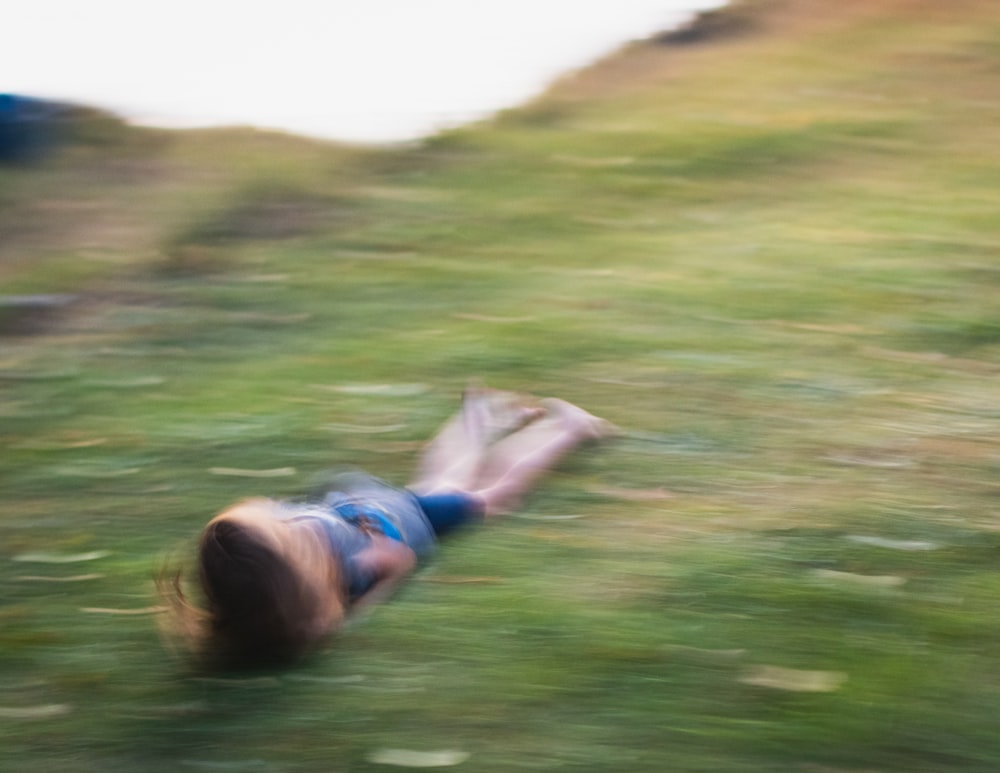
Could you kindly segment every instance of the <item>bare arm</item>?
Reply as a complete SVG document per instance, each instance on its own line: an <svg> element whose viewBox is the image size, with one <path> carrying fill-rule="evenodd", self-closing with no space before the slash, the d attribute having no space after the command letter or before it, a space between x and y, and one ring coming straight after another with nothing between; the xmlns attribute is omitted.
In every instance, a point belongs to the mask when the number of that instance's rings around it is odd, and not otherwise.
<svg viewBox="0 0 1000 773"><path fill-rule="evenodd" d="M353 602L352 609L356 610L365 608L383 601L389 597L402 580L412 572L416 565L416 555L414 551L399 541L380 535L373 535L371 545L355 556L354 560L359 569L371 573L376 579L370 588Z"/></svg>

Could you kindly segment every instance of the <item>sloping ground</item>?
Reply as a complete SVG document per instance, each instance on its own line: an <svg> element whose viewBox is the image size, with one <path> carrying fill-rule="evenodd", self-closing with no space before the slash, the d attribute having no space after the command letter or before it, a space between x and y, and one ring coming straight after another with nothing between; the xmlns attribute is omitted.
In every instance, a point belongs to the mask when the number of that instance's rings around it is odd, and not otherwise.
<svg viewBox="0 0 1000 773"><path fill-rule="evenodd" d="M754 0L710 16L693 29L629 47L518 111L399 150L364 150L244 131L171 134L134 130L101 119L43 165L0 171L0 280L5 295L70 294L76 300L28 334L0 338L0 429L6 502L0 526L0 762L66 771L206 768L318 770L461 763L466 769L910 771L996 770L1000 752L992 718L998 709L997 513L998 235L1000 20L991 2ZM396 601L341 635L329 654L297 670L253 679L198 680L160 652L150 577L172 547L182 552L209 514L240 495L301 493L330 465L353 463L403 483L420 443L446 415L471 375L503 387L565 396L618 423L624 436L567 463L519 516L453 541Z"/></svg>

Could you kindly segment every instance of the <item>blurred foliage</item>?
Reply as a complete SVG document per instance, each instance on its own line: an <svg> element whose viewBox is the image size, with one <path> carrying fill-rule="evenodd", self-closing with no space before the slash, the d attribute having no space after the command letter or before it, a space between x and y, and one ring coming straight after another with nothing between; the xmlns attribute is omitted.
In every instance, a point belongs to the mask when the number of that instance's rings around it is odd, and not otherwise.
<svg viewBox="0 0 1000 773"><path fill-rule="evenodd" d="M997 442L998 118L1000 23L991 2L755 0L712 14L703 26L636 45L557 84L540 100L482 123L400 148L353 148L246 130L167 133L129 128L107 117L39 165L0 169L0 275L4 296L72 295L72 304L37 322L0 315L19 334L0 337L0 424L5 502L0 528L0 768L75 771L213 769L314 771L384 769L386 764L460 764L469 770L995 771L1000 755L992 714L1000 708ZM166 561L181 562L204 520L238 496L298 494L329 467L352 463L403 484L421 443L445 419L470 376L506 388L564 396L619 424L623 437L569 460L518 516L451 540L394 602L348 628L327 653L294 670L245 679L197 679L158 644L151 577Z"/></svg>

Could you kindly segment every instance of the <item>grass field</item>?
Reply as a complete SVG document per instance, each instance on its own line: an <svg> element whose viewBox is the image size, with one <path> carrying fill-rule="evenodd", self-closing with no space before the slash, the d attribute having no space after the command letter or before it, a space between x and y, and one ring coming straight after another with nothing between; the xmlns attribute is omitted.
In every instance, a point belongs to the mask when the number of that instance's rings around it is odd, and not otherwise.
<svg viewBox="0 0 1000 773"><path fill-rule="evenodd" d="M1000 614L1000 389L1000 219L1000 15L989 0L747 0L682 34L636 44L497 119L397 149L359 148L241 130L170 133L131 128L91 115L59 153L34 166L0 168L0 287L4 296L46 293L71 296L56 312L31 320L0 306L0 486L0 769L50 771L357 771L428 765L479 771L995 771L1000 765ZM241 495L295 496L336 465L357 465L404 484L421 443L447 417L470 376L502 388L561 395L618 424L623 436L570 459L519 515L451 540L391 603L349 627L325 654L293 670L247 678L195 677L163 649L156 634L153 574L184 553L207 517Z"/></svg>

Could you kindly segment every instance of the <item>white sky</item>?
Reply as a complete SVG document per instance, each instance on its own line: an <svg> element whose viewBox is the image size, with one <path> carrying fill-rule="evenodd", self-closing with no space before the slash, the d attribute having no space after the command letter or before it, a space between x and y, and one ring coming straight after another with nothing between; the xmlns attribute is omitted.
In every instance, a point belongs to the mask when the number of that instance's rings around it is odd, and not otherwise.
<svg viewBox="0 0 1000 773"><path fill-rule="evenodd" d="M0 47L0 91L65 100L106 108L138 122L180 127L244 124L340 140L376 142L410 139L526 101L560 74L584 65L625 43L675 25L695 11L725 4L722 0L341 0L167 0L21 0L4 9L4 39Z"/></svg>

